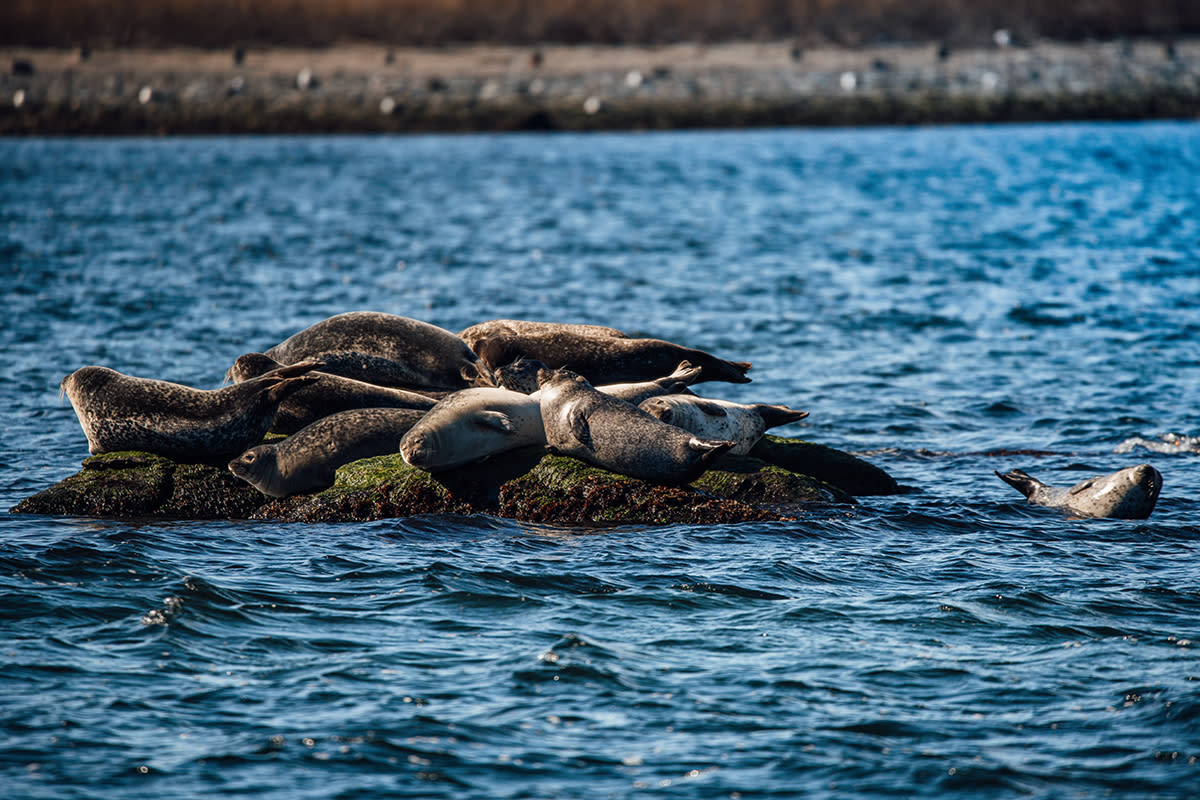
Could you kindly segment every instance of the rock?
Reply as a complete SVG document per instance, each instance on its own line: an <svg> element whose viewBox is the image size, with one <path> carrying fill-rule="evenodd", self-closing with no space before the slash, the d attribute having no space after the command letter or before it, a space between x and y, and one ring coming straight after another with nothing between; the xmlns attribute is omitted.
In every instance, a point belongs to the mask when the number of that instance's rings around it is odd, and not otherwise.
<svg viewBox="0 0 1200 800"><path fill-rule="evenodd" d="M845 452L793 439L770 436L747 457L727 457L690 487L665 487L592 467L572 458L546 455L538 447L515 452L436 477L407 465L398 453L354 462L338 469L335 485L322 492L272 500L220 467L177 463L159 456L134 452L111 453L85 459L82 471L16 505L14 513L120 518L189 519L254 519L307 522L359 521L436 513L468 514L481 512L523 521L564 524L706 524L793 518L813 504L854 503L853 494L891 494L902 490L887 473Z"/></svg>

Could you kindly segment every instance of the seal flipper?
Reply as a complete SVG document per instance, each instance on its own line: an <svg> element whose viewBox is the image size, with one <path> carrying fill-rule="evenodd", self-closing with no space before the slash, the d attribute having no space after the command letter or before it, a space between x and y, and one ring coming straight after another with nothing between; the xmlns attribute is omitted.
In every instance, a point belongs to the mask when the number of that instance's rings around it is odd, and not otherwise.
<svg viewBox="0 0 1200 800"><path fill-rule="evenodd" d="M482 410L477 412L472 416L475 422L480 425L496 429L506 433L511 433L516 431L517 427L509 416L501 412L493 410Z"/></svg>
<svg viewBox="0 0 1200 800"><path fill-rule="evenodd" d="M698 461L706 466L711 463L718 457L735 446L735 442L724 440L704 440L693 436L688 443L688 448L698 453Z"/></svg>
<svg viewBox="0 0 1200 800"><path fill-rule="evenodd" d="M589 450L594 450L594 446L587 417L577 406L572 406L568 413L568 424L573 437Z"/></svg>
<svg viewBox="0 0 1200 800"><path fill-rule="evenodd" d="M784 405L776 405L756 404L754 408L762 418L768 429L798 421L809 416L809 412L794 410Z"/></svg>
<svg viewBox="0 0 1200 800"><path fill-rule="evenodd" d="M704 401L700 401L693 404L697 409L706 415L714 417L726 417L728 415L725 409L717 404Z"/></svg>
<svg viewBox="0 0 1200 800"><path fill-rule="evenodd" d="M1015 469L1007 473L1002 473L994 470L995 474L1002 480L1018 490L1027 498L1031 497L1037 489L1046 487L1045 484L1021 470Z"/></svg>

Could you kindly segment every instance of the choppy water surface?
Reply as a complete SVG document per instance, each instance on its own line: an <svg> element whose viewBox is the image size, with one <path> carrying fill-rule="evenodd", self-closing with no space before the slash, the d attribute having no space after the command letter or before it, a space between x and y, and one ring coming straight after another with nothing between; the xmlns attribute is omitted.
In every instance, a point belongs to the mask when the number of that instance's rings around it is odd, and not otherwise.
<svg viewBox="0 0 1200 800"><path fill-rule="evenodd" d="M57 382L85 363L213 388L233 360L339 311L376 308L457 329L495 316L598 322L755 362L751 385L703 385L714 396L804 407L811 418L782 431L864 454L919 492L815 511L793 523L600 530L537 527L484 517L389 520L369 524L147 523L0 515L0 781L9 797L483 798L526 797L1194 797L1200 795L1200 455L1114 450L1128 439L1200 433L1200 126L1180 124L577 136L0 141L0 256L4 301L0 504L5 508L77 470L87 444ZM1019 467L1062 486L1145 460L1166 477L1158 510L1145 522L1072 520L1026 503L991 471Z"/></svg>

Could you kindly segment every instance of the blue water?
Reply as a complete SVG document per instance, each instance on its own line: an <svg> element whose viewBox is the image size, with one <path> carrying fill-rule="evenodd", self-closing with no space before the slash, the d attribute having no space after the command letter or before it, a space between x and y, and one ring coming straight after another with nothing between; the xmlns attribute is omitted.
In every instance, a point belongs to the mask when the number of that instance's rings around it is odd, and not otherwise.
<svg viewBox="0 0 1200 800"><path fill-rule="evenodd" d="M567 798L622 797L1187 798L1200 796L1200 455L1113 452L1126 438L1200 433L1200 123L530 136L0 140L0 254L5 320L0 337L0 506L5 508L77 470L87 443L57 383L84 364L213 388L232 361L336 312L376 308L457 329L497 316L602 323L755 362L751 385L703 385L714 396L807 408L810 418L781 431L863 454L918 492L813 511L790 523L585 529L536 526L487 517L429 517L349 524L138 522L0 514L0 787L11 798ZM1073 520L1026 502L991 472L1020 467L1058 486L1145 460L1164 473L1163 496L1149 521Z"/></svg>

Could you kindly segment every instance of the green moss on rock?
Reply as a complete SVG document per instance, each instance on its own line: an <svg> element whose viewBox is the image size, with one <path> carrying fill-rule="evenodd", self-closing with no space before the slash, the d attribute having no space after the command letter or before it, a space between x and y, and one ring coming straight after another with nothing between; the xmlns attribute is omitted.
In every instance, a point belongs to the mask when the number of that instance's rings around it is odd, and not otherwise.
<svg viewBox="0 0 1200 800"><path fill-rule="evenodd" d="M488 513L525 521L573 524L702 524L791 518L811 503L853 503L853 493L893 493L900 489L885 472L843 452L797 440L772 437L749 458L726 457L690 487L667 487L609 472L568 457L546 456L542 448L528 448L436 476L408 466L398 453L346 464L337 471L335 484L324 491L277 499L267 497L220 466L178 463L147 453L113 453L86 459L80 472L16 505L13 512L120 518L203 519L267 519L283 521L361 521L435 513Z"/></svg>

